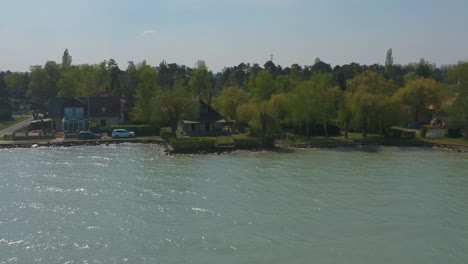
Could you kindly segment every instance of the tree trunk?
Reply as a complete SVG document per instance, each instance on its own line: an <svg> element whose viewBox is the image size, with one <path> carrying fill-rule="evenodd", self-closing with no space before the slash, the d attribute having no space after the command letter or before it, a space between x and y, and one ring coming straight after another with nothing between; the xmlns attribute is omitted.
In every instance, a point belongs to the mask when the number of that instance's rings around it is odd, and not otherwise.
<svg viewBox="0 0 468 264"><path fill-rule="evenodd" d="M464 120L465 124L465 139L468 139L468 116L465 116Z"/></svg>
<svg viewBox="0 0 468 264"><path fill-rule="evenodd" d="M363 137L367 137L367 120L365 120L363 124L362 133Z"/></svg>
<svg viewBox="0 0 468 264"><path fill-rule="evenodd" d="M328 140L328 134L327 125L327 121L325 118L323 123L324 127L325 136Z"/></svg>
<svg viewBox="0 0 468 264"><path fill-rule="evenodd" d="M178 122L173 123L175 122L171 122L171 132L174 137L176 137L177 123Z"/></svg>
<svg viewBox="0 0 468 264"><path fill-rule="evenodd" d="M379 121L379 134L382 135L383 135L383 122L381 118Z"/></svg>
<svg viewBox="0 0 468 264"><path fill-rule="evenodd" d="M415 112L414 121L415 123L419 123L419 112L417 109Z"/></svg>
<svg viewBox="0 0 468 264"><path fill-rule="evenodd" d="M261 114L261 119L262 133L262 137L265 138L266 136L266 116L263 114Z"/></svg>
<svg viewBox="0 0 468 264"><path fill-rule="evenodd" d="M345 134L345 138L348 139L348 134L350 122L351 121L347 119L343 122L345 122L345 128L344 126Z"/></svg>

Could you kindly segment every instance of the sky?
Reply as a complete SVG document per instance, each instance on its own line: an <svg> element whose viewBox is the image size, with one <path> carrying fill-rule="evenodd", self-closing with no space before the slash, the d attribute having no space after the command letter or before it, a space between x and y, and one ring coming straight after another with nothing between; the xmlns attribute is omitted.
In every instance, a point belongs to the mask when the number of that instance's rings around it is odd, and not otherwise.
<svg viewBox="0 0 468 264"><path fill-rule="evenodd" d="M395 64L405 64L418 61L422 58L438 65L452 64L468 59L468 1L463 0L305 0L101 0L0 0L0 71L27 71L31 65L41 65L50 60L60 62L64 50L68 49L73 59L73 64L95 64L112 58L125 70L128 61L140 62L146 60L148 64L157 65L163 60L193 67L197 60L204 60L209 68L214 71L243 63L256 63L263 65L273 55L273 62L284 67L294 64L313 65L316 57L333 66L354 62L362 64L384 64L387 50L392 47Z"/></svg>

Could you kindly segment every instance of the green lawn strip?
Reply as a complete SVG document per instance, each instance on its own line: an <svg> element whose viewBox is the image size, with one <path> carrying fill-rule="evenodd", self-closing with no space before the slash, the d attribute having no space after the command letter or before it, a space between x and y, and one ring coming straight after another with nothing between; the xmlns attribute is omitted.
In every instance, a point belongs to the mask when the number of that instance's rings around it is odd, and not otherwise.
<svg viewBox="0 0 468 264"><path fill-rule="evenodd" d="M29 117L27 116L20 116L22 117L18 117L11 121L4 122L0 123L0 130L2 130L10 127L27 119Z"/></svg>
<svg viewBox="0 0 468 264"><path fill-rule="evenodd" d="M421 141L434 144L446 145L463 146L468 147L468 140L464 138L420 138Z"/></svg>
<svg viewBox="0 0 468 264"><path fill-rule="evenodd" d="M0 138L0 141L12 141L12 135L11 134L9 135L5 135L4 137Z"/></svg>

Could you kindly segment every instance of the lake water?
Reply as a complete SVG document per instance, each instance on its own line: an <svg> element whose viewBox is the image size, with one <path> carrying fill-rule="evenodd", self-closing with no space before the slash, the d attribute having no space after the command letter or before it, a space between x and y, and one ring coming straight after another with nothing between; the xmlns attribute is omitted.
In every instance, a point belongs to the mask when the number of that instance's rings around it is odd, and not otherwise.
<svg viewBox="0 0 468 264"><path fill-rule="evenodd" d="M327 150L314 149L285 152L237 152L229 154L166 156L157 145L124 144L105 146L0 150L0 263L360 263L468 263L468 154L418 148L358 148Z"/></svg>

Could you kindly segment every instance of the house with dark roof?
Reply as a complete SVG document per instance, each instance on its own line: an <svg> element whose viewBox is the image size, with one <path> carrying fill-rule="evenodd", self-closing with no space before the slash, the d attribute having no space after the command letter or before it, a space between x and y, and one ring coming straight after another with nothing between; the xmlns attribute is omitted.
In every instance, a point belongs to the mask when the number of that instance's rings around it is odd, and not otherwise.
<svg viewBox="0 0 468 264"><path fill-rule="evenodd" d="M226 124L225 117L220 114L207 104L200 100L197 109L196 113L194 118L188 119L179 119L178 129L182 131L185 135L196 136L200 136L219 135L223 134L223 128Z"/></svg>
<svg viewBox="0 0 468 264"><path fill-rule="evenodd" d="M109 96L105 97L101 96L96 96L94 97L59 97L50 101L49 106L49 117L52 121L52 127L55 131L74 132L88 129L91 122L95 122L99 130L104 131L109 130L112 125L116 125L122 123L122 116L121 101L119 97L113 96Z"/></svg>

